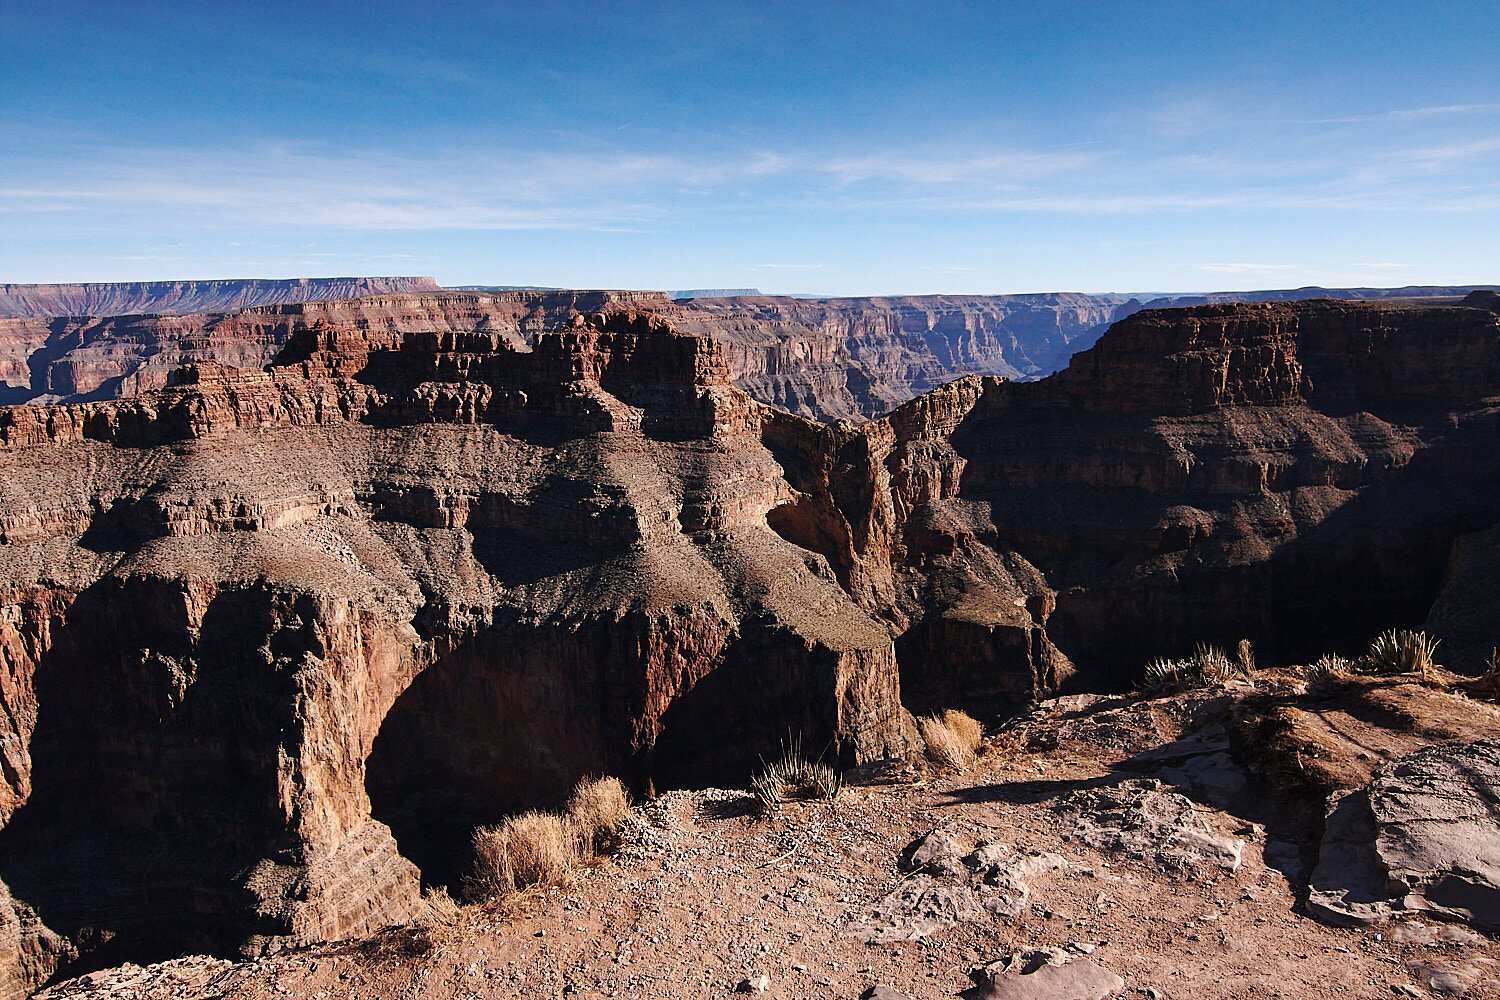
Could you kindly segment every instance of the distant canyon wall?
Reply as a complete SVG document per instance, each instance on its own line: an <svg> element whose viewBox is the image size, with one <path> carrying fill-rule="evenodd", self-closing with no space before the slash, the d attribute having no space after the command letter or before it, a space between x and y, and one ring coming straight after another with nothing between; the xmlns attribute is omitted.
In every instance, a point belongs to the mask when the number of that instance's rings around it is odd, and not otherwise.
<svg viewBox="0 0 1500 1000"><path fill-rule="evenodd" d="M208 359L237 366L263 366L294 332L322 321L361 329L440 330L499 334L519 350L583 312L647 309L690 331L723 343L734 383L761 401L823 421L875 417L940 384L966 374L993 375L1024 382L1064 369L1073 353L1091 347L1109 325L1144 306L1140 301L1116 295L1053 294L812 299L764 296L672 299L662 292L542 290L442 291L428 278L370 278L33 286L0 286L0 403L71 402L115 398L162 387L174 366ZM1150 301L1152 307L1266 299L1445 296L1459 289L1407 288L1221 293Z"/></svg>

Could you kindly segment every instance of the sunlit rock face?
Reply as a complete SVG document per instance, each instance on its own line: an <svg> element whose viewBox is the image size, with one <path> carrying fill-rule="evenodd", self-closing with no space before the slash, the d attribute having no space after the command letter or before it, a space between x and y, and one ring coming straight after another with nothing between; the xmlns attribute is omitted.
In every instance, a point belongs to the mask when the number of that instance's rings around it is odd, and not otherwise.
<svg viewBox="0 0 1500 1000"><path fill-rule="evenodd" d="M132 957L355 937L407 919L419 905L419 875L459 865L445 837L518 808L557 799L584 773L619 773L637 789L740 781L790 733L844 765L910 751L913 709L1014 707L1069 685L1125 685L1146 658L1247 637L1267 664L1360 645L1381 628L1423 620L1451 565L1463 567L1500 517L1500 317L1486 310L1316 302L1140 312L1122 321L1064 372L1035 383L971 376L942 386L875 420L818 422L757 401L740 389L726 345L617 296L585 316L569 303L539 333L474 322L400 298L377 323L366 305L310 307L274 339L265 369L201 361L165 373L160 388L118 399L0 411L0 880L0 954L10 994L22 994L81 952ZM1465 621L1461 595L1446 591L1441 621Z"/></svg>

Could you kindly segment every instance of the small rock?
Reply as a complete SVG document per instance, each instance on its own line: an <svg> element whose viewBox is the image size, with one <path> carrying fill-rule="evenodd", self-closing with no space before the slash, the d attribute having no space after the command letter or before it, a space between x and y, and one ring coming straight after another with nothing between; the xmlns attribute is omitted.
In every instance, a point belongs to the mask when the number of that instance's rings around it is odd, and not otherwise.
<svg viewBox="0 0 1500 1000"><path fill-rule="evenodd" d="M965 872L963 858L967 852L953 836L945 831L935 829L909 845L898 860L898 868L904 872L921 871L931 874L960 874Z"/></svg>
<svg viewBox="0 0 1500 1000"><path fill-rule="evenodd" d="M743 980L737 986L737 992L744 993L764 993L770 988L770 978L764 974L759 974Z"/></svg>
<svg viewBox="0 0 1500 1000"><path fill-rule="evenodd" d="M981 1000L1101 1000L1124 987L1124 981L1088 958L1075 958L1057 948L1031 948L1014 953L1007 958L972 971L971 976L979 989L972 995Z"/></svg>
<svg viewBox="0 0 1500 1000"><path fill-rule="evenodd" d="M860 1000L913 1000L908 995L884 985L873 985L860 995Z"/></svg>

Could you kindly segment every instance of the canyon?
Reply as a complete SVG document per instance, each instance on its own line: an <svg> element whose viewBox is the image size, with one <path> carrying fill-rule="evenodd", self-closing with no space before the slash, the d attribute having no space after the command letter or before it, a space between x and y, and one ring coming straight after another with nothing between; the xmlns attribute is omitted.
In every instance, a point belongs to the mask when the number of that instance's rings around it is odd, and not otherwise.
<svg viewBox="0 0 1500 1000"><path fill-rule="evenodd" d="M455 837L516 808L558 799L584 773L618 773L638 792L740 782L790 734L844 768L909 754L917 743L913 714L954 705L999 714L1073 690L1127 688L1148 658L1247 639L1267 666L1357 651L1381 628L1427 623L1459 651L1449 666L1478 670L1489 607L1474 608L1500 512L1500 312L1479 292L1465 306L1319 299L1144 309L1059 295L1011 301L714 299L680 303L650 292L421 292L198 315L4 320L4 378L31 404L0 409L0 717L0 995L22 996L69 964L207 951L237 954L367 935L420 913L422 881L450 882Z"/></svg>
<svg viewBox="0 0 1500 1000"><path fill-rule="evenodd" d="M1064 368L1073 353L1091 346L1110 324L1138 309L1246 301L1281 301L1316 297L1456 301L1469 289L1434 287L1379 289L1300 289L1158 297L1064 293L981 296L940 295L818 299L754 295L704 295L713 289L686 293L470 288L443 290L429 278L364 278L0 287L0 404L70 402L116 398L162 387L171 369L198 359L259 368L270 361L293 333L321 321L370 330L501 333L519 351L538 333L555 331L578 314L645 309L668 318L680 329L721 341L734 384L759 400L823 421L872 418L962 374L1033 380Z"/></svg>

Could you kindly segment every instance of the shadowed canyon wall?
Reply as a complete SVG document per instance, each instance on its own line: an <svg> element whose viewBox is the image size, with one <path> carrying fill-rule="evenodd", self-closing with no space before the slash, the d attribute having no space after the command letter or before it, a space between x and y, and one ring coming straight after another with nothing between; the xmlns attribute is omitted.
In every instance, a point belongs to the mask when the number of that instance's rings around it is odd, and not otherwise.
<svg viewBox="0 0 1500 1000"><path fill-rule="evenodd" d="M906 752L914 744L910 708L1017 706L1068 685L1121 686L1151 656L1249 637L1264 663L1352 648L1390 624L1472 621L1458 587L1480 565L1500 513L1500 316L1484 309L1314 301L1138 311L1060 373L1038 383L971 375L865 423L820 423L753 400L733 384L732 349L606 294L599 314L516 314L516 325L478 323L479 297L393 297L377 317L369 300L236 314L233 323L285 324L267 370L194 362L130 399L0 410L0 968L18 996L73 960L256 948L366 934L410 918L420 907L418 865L437 878L471 825L561 795L583 773L620 773L637 788L743 780L758 757L794 735L843 764ZM524 319L556 326L522 338Z"/></svg>

